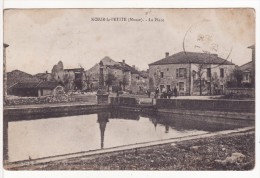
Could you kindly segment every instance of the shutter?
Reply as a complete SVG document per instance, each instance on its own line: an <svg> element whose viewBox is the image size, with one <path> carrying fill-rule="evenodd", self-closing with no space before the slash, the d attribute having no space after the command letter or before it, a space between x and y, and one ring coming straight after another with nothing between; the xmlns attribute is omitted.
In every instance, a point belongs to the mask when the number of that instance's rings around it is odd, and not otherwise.
<svg viewBox="0 0 260 178"><path fill-rule="evenodd" d="M187 71L185 67L184 72L184 78L187 78Z"/></svg>
<svg viewBox="0 0 260 178"><path fill-rule="evenodd" d="M179 74L179 69L176 69L176 78L178 78Z"/></svg>

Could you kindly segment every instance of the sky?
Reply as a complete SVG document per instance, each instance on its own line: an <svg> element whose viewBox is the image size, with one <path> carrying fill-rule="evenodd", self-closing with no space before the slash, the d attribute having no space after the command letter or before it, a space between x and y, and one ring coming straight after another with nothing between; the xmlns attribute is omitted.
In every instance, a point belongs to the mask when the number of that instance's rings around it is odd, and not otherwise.
<svg viewBox="0 0 260 178"><path fill-rule="evenodd" d="M246 47L255 44L255 13L253 9L12 9L4 11L4 42L10 45L7 49L7 72L17 69L32 74L40 73L46 71L50 72L52 68L58 61L62 61L65 68L75 68L82 66L87 70L97 63L107 55L115 61L120 61L125 60L127 64L136 66L141 70L148 70L148 64L161 59L165 57L165 52L169 52L171 55L183 51L203 52L216 53L221 57L230 61L238 65L251 61L251 50ZM92 21L91 19L96 17L103 18L126 18L141 19L144 21ZM153 20L149 22L149 18Z"/></svg>

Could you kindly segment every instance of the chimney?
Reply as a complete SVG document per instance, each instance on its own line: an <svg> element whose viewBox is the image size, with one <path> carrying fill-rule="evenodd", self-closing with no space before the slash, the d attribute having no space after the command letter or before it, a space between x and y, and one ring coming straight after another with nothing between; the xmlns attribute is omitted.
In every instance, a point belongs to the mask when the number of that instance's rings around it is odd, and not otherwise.
<svg viewBox="0 0 260 178"><path fill-rule="evenodd" d="M125 60L124 59L122 61L124 67L125 63Z"/></svg>
<svg viewBox="0 0 260 178"><path fill-rule="evenodd" d="M169 57L169 52L166 52L165 55L166 58Z"/></svg>
<svg viewBox="0 0 260 178"><path fill-rule="evenodd" d="M132 65L133 68L135 68L135 65Z"/></svg>

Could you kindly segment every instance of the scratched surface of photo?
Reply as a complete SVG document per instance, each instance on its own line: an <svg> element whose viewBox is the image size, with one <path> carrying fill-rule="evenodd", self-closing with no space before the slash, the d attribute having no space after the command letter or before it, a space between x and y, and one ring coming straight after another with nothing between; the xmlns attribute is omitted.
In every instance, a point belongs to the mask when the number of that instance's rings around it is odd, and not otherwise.
<svg viewBox="0 0 260 178"><path fill-rule="evenodd" d="M229 8L217 9L8 9L4 10L3 77L3 165L6 170L122 170L239 170L248 171L254 169L255 163L255 10L248 8L227 9Z"/></svg>

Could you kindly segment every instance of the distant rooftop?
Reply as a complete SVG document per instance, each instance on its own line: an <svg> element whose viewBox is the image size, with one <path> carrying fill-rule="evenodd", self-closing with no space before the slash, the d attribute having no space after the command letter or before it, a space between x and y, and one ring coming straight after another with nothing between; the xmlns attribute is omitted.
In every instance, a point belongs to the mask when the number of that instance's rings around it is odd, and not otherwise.
<svg viewBox="0 0 260 178"><path fill-rule="evenodd" d="M168 56L162 59L148 65L155 65L174 64L185 64L189 63L198 64L215 64L232 65L236 65L231 62L217 56L219 55L215 54L197 53L193 52L181 52Z"/></svg>

